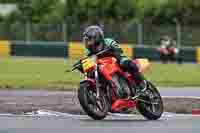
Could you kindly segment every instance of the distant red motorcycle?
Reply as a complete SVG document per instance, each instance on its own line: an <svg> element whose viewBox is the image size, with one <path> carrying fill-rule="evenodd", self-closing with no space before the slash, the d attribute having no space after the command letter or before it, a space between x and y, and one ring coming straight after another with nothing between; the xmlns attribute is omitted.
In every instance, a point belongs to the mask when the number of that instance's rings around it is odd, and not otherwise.
<svg viewBox="0 0 200 133"><path fill-rule="evenodd" d="M100 120L105 118L108 114L108 112L114 112L121 113L128 110L136 107L141 114L145 117L150 120L156 120L160 118L163 112L163 104L162 99L159 92L156 88L151 82L147 81L147 90L141 95L136 95L135 90L136 84L134 78L128 73L122 70L117 62L116 58L112 57L108 57L98 58L98 56L106 51L106 50L95 55L85 58L81 59L80 62L75 64L72 70L78 69L85 75L85 79L80 82L80 87L78 90L78 98L81 105L84 111L92 118L96 120ZM147 59L137 59L132 61L137 63L141 72L143 72L148 68L150 64ZM125 94L125 98L118 98L116 94L120 92ZM81 70L79 69L81 65Z"/></svg>
<svg viewBox="0 0 200 133"><path fill-rule="evenodd" d="M179 53L179 52L178 48L173 47L165 48L164 48L161 47L156 50L158 51L160 55L160 59L164 62L162 63L166 63L170 61L176 61L176 60L180 62L181 62L180 56L178 59L177 56Z"/></svg>

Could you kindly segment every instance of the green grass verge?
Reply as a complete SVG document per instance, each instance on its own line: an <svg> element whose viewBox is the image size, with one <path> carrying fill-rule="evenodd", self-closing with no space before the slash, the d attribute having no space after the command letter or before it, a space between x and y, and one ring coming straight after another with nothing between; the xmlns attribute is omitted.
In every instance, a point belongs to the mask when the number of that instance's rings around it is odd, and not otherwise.
<svg viewBox="0 0 200 133"><path fill-rule="evenodd" d="M77 72L66 73L65 70L70 69L74 60L57 59L25 58L15 57L11 58L0 58L0 88L15 89L68 89L78 85L81 78L81 73ZM162 86L200 86L200 66L195 64L185 64L181 65L173 64L163 64L153 63L150 69L145 76L157 85Z"/></svg>

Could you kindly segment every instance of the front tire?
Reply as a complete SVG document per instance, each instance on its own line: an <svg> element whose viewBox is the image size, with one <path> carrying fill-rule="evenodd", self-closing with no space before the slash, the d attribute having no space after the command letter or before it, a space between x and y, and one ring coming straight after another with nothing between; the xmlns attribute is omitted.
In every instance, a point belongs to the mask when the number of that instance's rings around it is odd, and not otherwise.
<svg viewBox="0 0 200 133"><path fill-rule="evenodd" d="M144 99L144 100L152 103L147 103L141 100L138 100L137 108L140 113L146 118L150 120L156 120L160 118L162 116L164 108L163 105L162 97L161 97L159 92L155 86L150 82L147 82L147 89L145 93L148 93L143 95L147 95L142 98L140 99ZM157 103L158 104L153 104L153 103Z"/></svg>
<svg viewBox="0 0 200 133"><path fill-rule="evenodd" d="M95 120L100 120L104 119L107 115L109 109L108 106L108 100L107 100L105 95L101 95L99 100L97 100L96 95L96 88L92 87L89 82L85 82L80 84L80 87L78 91L78 98L81 105L83 109L88 115L89 116ZM103 93L102 91L101 93Z"/></svg>

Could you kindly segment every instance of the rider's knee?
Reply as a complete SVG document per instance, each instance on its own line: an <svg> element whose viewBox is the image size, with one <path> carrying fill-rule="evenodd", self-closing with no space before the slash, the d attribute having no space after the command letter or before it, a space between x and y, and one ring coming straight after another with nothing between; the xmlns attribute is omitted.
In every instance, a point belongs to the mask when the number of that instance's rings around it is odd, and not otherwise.
<svg viewBox="0 0 200 133"><path fill-rule="evenodd" d="M135 73L139 71L139 69L136 63L135 64L132 60L128 59L126 60L125 60L122 62L120 64L123 69L130 72L134 72Z"/></svg>
<svg viewBox="0 0 200 133"><path fill-rule="evenodd" d="M137 64L132 61L129 61L128 65L130 66L127 68L131 69L129 70L135 72L133 73L139 72L139 68L138 68Z"/></svg>

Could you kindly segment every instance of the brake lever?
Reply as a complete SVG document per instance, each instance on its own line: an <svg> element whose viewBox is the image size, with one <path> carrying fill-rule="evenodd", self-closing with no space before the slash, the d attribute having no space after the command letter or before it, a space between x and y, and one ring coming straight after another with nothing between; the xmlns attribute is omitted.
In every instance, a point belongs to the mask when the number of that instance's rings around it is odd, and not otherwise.
<svg viewBox="0 0 200 133"><path fill-rule="evenodd" d="M76 68L78 66L74 67L70 70L68 69L64 71L68 73L69 72L73 72Z"/></svg>
<svg viewBox="0 0 200 133"><path fill-rule="evenodd" d="M75 66L70 70L69 69L64 72L72 72L77 69L77 67L81 66L81 64L79 64Z"/></svg>
<svg viewBox="0 0 200 133"><path fill-rule="evenodd" d="M66 73L72 72L72 70L65 70Z"/></svg>

